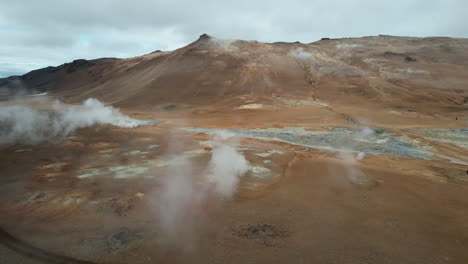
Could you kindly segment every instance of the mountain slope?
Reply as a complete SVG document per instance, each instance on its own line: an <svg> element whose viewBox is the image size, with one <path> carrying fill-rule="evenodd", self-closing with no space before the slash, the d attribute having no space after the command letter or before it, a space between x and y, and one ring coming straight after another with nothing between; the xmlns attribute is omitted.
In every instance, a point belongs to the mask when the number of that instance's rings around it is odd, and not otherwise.
<svg viewBox="0 0 468 264"><path fill-rule="evenodd" d="M431 105L442 106L452 105L458 107L466 104L468 97L468 75L468 40L447 38L418 38L383 36L343 39L327 39L308 44L297 43L261 43L256 41L226 40L214 38L204 34L196 41L178 50L165 52L158 51L138 57L126 59L77 60L64 65L36 70L22 76L0 79L0 87L10 92L21 87L40 92L48 91L68 102L78 102L91 96L120 107L151 109L165 104L176 103L203 105L244 95L261 96L269 98L286 97L346 104L372 103L414 107Z"/></svg>

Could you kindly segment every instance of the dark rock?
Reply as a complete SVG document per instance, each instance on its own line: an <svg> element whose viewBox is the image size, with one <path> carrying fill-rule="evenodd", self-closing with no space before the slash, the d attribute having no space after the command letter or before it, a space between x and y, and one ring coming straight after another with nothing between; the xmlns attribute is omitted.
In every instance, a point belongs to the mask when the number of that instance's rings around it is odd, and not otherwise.
<svg viewBox="0 0 468 264"><path fill-rule="evenodd" d="M247 224L249 225L244 225L234 230L233 235L240 238L253 239L258 239L262 241L264 245L268 246L272 246L272 242L271 239L275 239L282 238L288 236L288 233L285 227L271 224Z"/></svg>
<svg viewBox="0 0 468 264"><path fill-rule="evenodd" d="M205 147L204 150L210 152L214 149L211 147Z"/></svg>
<svg viewBox="0 0 468 264"><path fill-rule="evenodd" d="M86 67L95 65L95 63L84 59L77 59L79 60L74 60L72 63L66 64L66 69L67 73L71 73L79 70Z"/></svg>
<svg viewBox="0 0 468 264"><path fill-rule="evenodd" d="M405 62L414 62L417 60L409 56L406 56L405 58Z"/></svg>
<svg viewBox="0 0 468 264"><path fill-rule="evenodd" d="M392 52L390 51L386 51L385 53L384 51L384 56L406 56L406 54Z"/></svg>
<svg viewBox="0 0 468 264"><path fill-rule="evenodd" d="M132 243L142 239L143 237L141 234L135 231L131 230L127 228L121 228L120 230L112 235L106 240L105 241L105 247L108 252L114 252L124 250L130 247Z"/></svg>
<svg viewBox="0 0 468 264"><path fill-rule="evenodd" d="M202 40L207 40L211 39L211 36L207 35L209 34L203 33L205 34L200 35L199 39Z"/></svg>
<svg viewBox="0 0 468 264"><path fill-rule="evenodd" d="M321 38L321 40L330 40L330 38Z"/></svg>
<svg viewBox="0 0 468 264"><path fill-rule="evenodd" d="M389 51L385 51L387 52L384 52L384 56L387 57L404 57L404 61L408 63L409 62L415 62L416 60L416 59L410 56L406 53L397 53Z"/></svg>
<svg viewBox="0 0 468 264"><path fill-rule="evenodd" d="M168 111L173 110L177 108L177 105L175 104L168 104L170 105L163 106L162 109Z"/></svg>

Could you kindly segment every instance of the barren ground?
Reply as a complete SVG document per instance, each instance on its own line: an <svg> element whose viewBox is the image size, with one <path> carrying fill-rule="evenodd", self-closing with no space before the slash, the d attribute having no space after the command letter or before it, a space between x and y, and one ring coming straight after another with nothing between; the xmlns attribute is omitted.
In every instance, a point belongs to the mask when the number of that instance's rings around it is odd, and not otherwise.
<svg viewBox="0 0 468 264"><path fill-rule="evenodd" d="M79 61L53 68L46 68L18 77L30 88L71 104L93 97L117 107L131 118L161 122L133 128L100 125L79 129L71 136L48 143L7 145L0 148L0 263L361 263L468 263L468 96L466 85L468 41L464 39L434 38L421 39L384 36L323 41L308 44L294 43L261 43L253 41L220 41L205 35L188 46L172 52L157 52L130 59L104 59L92 61ZM210 142L219 129L236 136L227 142L246 158L250 168L241 177L232 197L223 198L200 187L214 151ZM161 193L165 191L165 182L181 171L188 176L198 192L177 192L185 206L164 226ZM36 100L35 109L48 112L51 107ZM0 102L5 105L16 103L11 98ZM188 165L179 166L178 160L182 156ZM14 83L12 78L0 80L8 85Z"/></svg>

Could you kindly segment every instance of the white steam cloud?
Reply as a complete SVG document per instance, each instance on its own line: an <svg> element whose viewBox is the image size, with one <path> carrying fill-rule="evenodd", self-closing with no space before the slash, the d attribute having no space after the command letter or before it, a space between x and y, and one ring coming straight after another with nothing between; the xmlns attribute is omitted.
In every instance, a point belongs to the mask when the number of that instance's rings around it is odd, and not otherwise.
<svg viewBox="0 0 468 264"><path fill-rule="evenodd" d="M201 221L200 217L203 216L201 212L202 204L204 197L204 187L196 185L196 180L193 173L191 160L185 157L180 157L173 162L166 172L167 174L162 185L162 189L155 202L157 206L160 232L160 238L166 243L172 246L178 246L182 241L184 246L190 245L194 237L194 233Z"/></svg>
<svg viewBox="0 0 468 264"><path fill-rule="evenodd" d="M107 124L122 127L134 127L148 123L148 121L136 120L122 114L116 109L110 106L106 106L96 99L90 98L78 106L68 106L56 101L52 102L53 111L42 111L34 109L28 105L20 104L14 105L0 106L0 144L13 144L17 143L34 144L59 139L67 136L73 133L76 129L92 126L98 124Z"/></svg>
<svg viewBox="0 0 468 264"><path fill-rule="evenodd" d="M79 128L88 127L97 124L107 124L122 127L136 127L145 123L144 121L134 119L122 114L116 109L110 106L106 106L98 100L93 98L85 100L81 106L68 106L64 105L58 101L55 101L53 107L56 112L59 113L58 117L55 121L59 129L63 129L66 134L68 134Z"/></svg>
<svg viewBox="0 0 468 264"><path fill-rule="evenodd" d="M364 157L365 153L362 152L358 153L355 157L354 153L346 151L342 151L340 152L339 153L339 157L344 161L346 177L351 183L361 185L369 183L369 178L362 170L355 166L356 162Z"/></svg>
<svg viewBox="0 0 468 264"><path fill-rule="evenodd" d="M290 55L292 56L303 63L307 63L316 61L317 60L315 56L311 53L304 51L305 50L301 47L298 48L290 51Z"/></svg>
<svg viewBox="0 0 468 264"><path fill-rule="evenodd" d="M227 141L234 136L232 134L223 131L216 134L214 140L214 147L211 160L209 164L210 176L210 180L213 182L216 193L225 198L230 198L234 192L239 181L239 176L247 172L249 167L248 163L242 154L237 151L234 147L227 144Z"/></svg>
<svg viewBox="0 0 468 264"><path fill-rule="evenodd" d="M335 47L338 49L351 49L360 47L363 45L357 44L351 44L347 43L343 43L341 44L337 44Z"/></svg>
<svg viewBox="0 0 468 264"><path fill-rule="evenodd" d="M361 185L372 185L375 181L367 175L359 168L356 165L357 162L365 157L365 152L359 152L356 154L353 150L354 147L352 143L346 144L344 141L344 146L338 155L340 159L344 161L345 171L346 176L349 181L354 184ZM358 140L363 140L370 135L374 133L374 131L368 127L364 127L353 136Z"/></svg>
<svg viewBox="0 0 468 264"><path fill-rule="evenodd" d="M234 47L232 47L231 44L238 40L234 39L229 39L219 38L211 37L210 39L210 43L211 43L216 47L224 49L236 48Z"/></svg>
<svg viewBox="0 0 468 264"><path fill-rule="evenodd" d="M193 247L193 241L196 237L196 231L200 229L205 220L207 220L209 208L223 200L231 198L236 191L240 176L247 172L248 168L248 163L244 156L235 149L230 143L233 135L223 132L219 132L214 137L212 143L212 155L207 167L200 170L194 168L192 162L187 157L181 157L169 167L161 190L157 195L155 202L158 210L158 216L160 223L160 236L163 240L163 242L172 246L181 246L187 248Z"/></svg>
<svg viewBox="0 0 468 264"><path fill-rule="evenodd" d="M353 56L354 52L353 53L354 49L361 47L363 45L358 44L343 43L339 44L338 44L335 46L336 50L336 54L333 58L338 60Z"/></svg>

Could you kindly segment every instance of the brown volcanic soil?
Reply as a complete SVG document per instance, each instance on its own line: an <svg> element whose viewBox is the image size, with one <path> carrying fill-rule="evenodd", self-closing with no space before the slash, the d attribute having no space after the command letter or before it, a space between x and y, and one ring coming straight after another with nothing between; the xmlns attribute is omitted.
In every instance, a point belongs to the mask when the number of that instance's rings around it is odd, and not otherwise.
<svg viewBox="0 0 468 264"><path fill-rule="evenodd" d="M1 184L0 189L1 263L162 263L468 263L468 257L468 158L466 149L467 107L467 73L468 41L464 39L436 38L404 38L385 36L350 39L324 40L310 44L292 43L262 43L251 41L224 41L202 36L198 41L176 51L154 53L130 59L104 59L88 62L79 61L53 69L41 70L22 76L23 85L74 104L93 96L120 108L133 118L162 120L158 124L136 128L94 127L79 130L73 137L51 144L5 146L0 149ZM195 178L203 174L212 152L202 144L211 137L204 133L191 133L177 129L183 127L239 129L257 129L303 127L315 131L330 131L330 127L359 128L366 127L391 132L392 136L436 155L426 158L370 153L350 167L336 152L269 139L244 137L233 143L252 165L268 168L270 172L264 177L257 177L251 172L242 178L233 198L224 201L215 196L194 207L178 222L181 233L175 243L161 236L157 206L164 179L172 175L164 169L174 156L187 156L193 161L192 174ZM350 170L356 171L368 181L358 184L350 178ZM302 47L306 61L290 55ZM450 134L456 132L461 139L457 142ZM433 128L446 129L435 134Z"/></svg>
<svg viewBox="0 0 468 264"><path fill-rule="evenodd" d="M447 38L415 38L386 36L324 40L308 44L296 43L262 43L254 41L222 40L203 35L198 40L183 48L173 51L155 52L143 56L127 59L78 60L64 65L37 70L16 78L0 79L0 86L7 86L13 89L18 85L38 91L49 91L69 102L79 102L86 98L93 97L119 107L153 111L168 104L195 105L206 105L221 100L248 94L270 97L299 97L304 100L316 97L323 101L338 104L369 104L390 107L397 107L436 113L447 107L459 108L466 103L468 96L466 88L468 65L468 40ZM299 49L299 57L290 53Z"/></svg>

